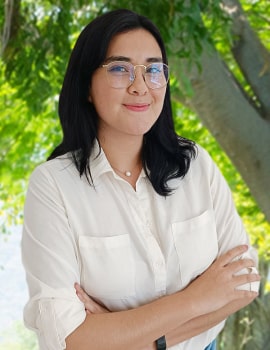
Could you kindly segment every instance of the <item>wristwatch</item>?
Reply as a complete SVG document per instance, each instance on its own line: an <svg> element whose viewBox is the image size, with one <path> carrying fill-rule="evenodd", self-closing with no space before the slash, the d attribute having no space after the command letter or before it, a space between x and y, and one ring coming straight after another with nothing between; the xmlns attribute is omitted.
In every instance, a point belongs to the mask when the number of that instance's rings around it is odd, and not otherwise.
<svg viewBox="0 0 270 350"><path fill-rule="evenodd" d="M161 337L156 340L156 349L159 350L165 350L167 349L166 344L166 340L165 335Z"/></svg>

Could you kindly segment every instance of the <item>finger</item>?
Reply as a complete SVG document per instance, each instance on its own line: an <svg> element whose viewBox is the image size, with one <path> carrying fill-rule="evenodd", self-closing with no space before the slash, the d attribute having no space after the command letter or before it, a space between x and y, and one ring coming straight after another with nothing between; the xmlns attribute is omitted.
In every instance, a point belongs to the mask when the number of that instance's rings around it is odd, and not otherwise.
<svg viewBox="0 0 270 350"><path fill-rule="evenodd" d="M257 296L258 298L259 293L254 291L245 290L239 289L235 289L235 295L236 295L238 299L243 299L245 298L250 299L250 302L256 298Z"/></svg>
<svg viewBox="0 0 270 350"><path fill-rule="evenodd" d="M90 298L81 286L77 283L75 283L74 288L75 286L76 293L80 300L84 303L88 302L90 299Z"/></svg>
<svg viewBox="0 0 270 350"><path fill-rule="evenodd" d="M241 245L231 249L224 254L218 258L216 262L221 266L225 266L233 261L234 259L239 258L240 258L240 256L248 250L248 245Z"/></svg>
<svg viewBox="0 0 270 350"><path fill-rule="evenodd" d="M102 306L91 298L78 283L75 283L74 285L76 292L77 295L81 302L84 304L86 312L89 314L93 314L109 312L110 311L106 308Z"/></svg>
<svg viewBox="0 0 270 350"><path fill-rule="evenodd" d="M82 290L82 289L79 283L75 282L74 285L74 287L77 293L78 292L81 290Z"/></svg>
<svg viewBox="0 0 270 350"><path fill-rule="evenodd" d="M251 259L242 259L234 261L227 265L226 266L231 273L233 274L238 272L244 269L248 273L256 272L256 263Z"/></svg>
<svg viewBox="0 0 270 350"><path fill-rule="evenodd" d="M260 275L259 274L251 273L245 273L247 274L235 275L233 277L233 281L235 285L235 287L241 289L240 287L245 285L249 285L248 288L249 286L248 290L251 290L251 283L255 282L259 282L261 279ZM247 288L242 288L245 289Z"/></svg>

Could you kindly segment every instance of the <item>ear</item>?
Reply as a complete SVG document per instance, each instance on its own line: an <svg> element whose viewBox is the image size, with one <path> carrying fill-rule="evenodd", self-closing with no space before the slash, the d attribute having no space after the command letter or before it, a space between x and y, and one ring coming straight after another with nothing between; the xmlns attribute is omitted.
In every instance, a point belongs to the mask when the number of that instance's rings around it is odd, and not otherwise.
<svg viewBox="0 0 270 350"><path fill-rule="evenodd" d="M89 93L88 100L91 104L92 102L92 98L90 94Z"/></svg>

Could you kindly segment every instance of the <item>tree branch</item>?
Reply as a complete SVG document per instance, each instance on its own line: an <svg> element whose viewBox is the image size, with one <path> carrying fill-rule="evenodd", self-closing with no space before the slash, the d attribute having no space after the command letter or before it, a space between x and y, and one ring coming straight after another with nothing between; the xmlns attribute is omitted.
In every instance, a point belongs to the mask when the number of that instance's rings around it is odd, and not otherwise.
<svg viewBox="0 0 270 350"><path fill-rule="evenodd" d="M258 204L270 222L270 204L269 200L270 188L269 176L270 170L270 123L260 115L253 105L249 103L244 92L236 82L235 78L231 73L225 63L215 51L211 52L204 46L200 61L200 70L195 65L190 72L188 60L181 60L182 65L180 65L179 59L170 57L170 63L176 74L177 79L181 82L184 75L189 77L191 81L194 93L187 103L198 114L200 118L230 158L245 181Z"/></svg>
<svg viewBox="0 0 270 350"><path fill-rule="evenodd" d="M19 29L20 7L20 0L5 0L5 20L3 28L3 31L1 39L1 43L0 56L7 56L7 52L11 41L16 37Z"/></svg>
<svg viewBox="0 0 270 350"><path fill-rule="evenodd" d="M232 25L231 29L234 37L234 44L232 50L234 57L247 81L251 87L262 111L261 114L265 119L270 120L270 100L269 96L270 86L270 54L251 27L247 19L239 1L237 0L223 0L222 5L224 10L232 19Z"/></svg>

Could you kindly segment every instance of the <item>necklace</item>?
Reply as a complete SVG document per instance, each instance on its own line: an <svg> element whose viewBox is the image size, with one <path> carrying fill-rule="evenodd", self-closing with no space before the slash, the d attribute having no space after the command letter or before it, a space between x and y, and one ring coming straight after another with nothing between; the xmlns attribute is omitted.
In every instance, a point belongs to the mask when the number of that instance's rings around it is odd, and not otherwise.
<svg viewBox="0 0 270 350"><path fill-rule="evenodd" d="M131 177L133 172L134 172L134 170L139 166L137 165L135 166L132 171L128 170L124 171L119 170L118 168L114 167L111 165L111 166L113 169L127 177Z"/></svg>
<svg viewBox="0 0 270 350"><path fill-rule="evenodd" d="M112 166L113 169L126 176L127 177L131 177L132 176L132 172L128 170L124 171L122 171Z"/></svg>

